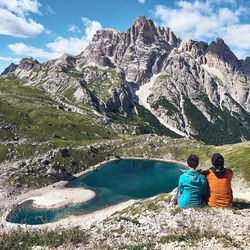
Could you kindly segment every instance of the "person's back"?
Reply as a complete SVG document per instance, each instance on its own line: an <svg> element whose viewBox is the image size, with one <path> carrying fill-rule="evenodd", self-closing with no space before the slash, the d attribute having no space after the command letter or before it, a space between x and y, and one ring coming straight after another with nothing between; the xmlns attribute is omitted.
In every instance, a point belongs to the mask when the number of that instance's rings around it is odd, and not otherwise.
<svg viewBox="0 0 250 250"><path fill-rule="evenodd" d="M180 196L178 200L178 203L181 208L183 208L200 207L204 205L204 198L207 192L207 182L205 176L201 174L200 170L196 170L197 165L198 167L199 160L197 156L193 155L192 155L188 158L188 162L189 170L187 170L181 175L179 180L178 191Z"/></svg>
<svg viewBox="0 0 250 250"><path fill-rule="evenodd" d="M209 193L207 200L209 206L212 207L231 207L233 202L233 199L231 186L231 182L233 175L233 174L232 170L225 168L224 167L224 159L222 155L218 154L214 154L212 157L212 164L215 166L210 169L211 170L205 171L203 173L207 178Z"/></svg>

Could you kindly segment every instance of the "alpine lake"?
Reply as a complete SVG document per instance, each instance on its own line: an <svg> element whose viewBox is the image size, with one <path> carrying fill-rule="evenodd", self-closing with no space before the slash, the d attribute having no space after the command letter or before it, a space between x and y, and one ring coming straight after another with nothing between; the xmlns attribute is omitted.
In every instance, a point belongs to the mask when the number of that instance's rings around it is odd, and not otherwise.
<svg viewBox="0 0 250 250"><path fill-rule="evenodd" d="M82 187L95 191L96 197L84 203L72 204L56 209L37 209L32 206L32 200L26 201L17 206L7 217L7 221L14 223L35 225L54 222L71 215L78 215L90 213L119 203L133 199L142 199L151 197L163 193L171 192L178 184L178 180L185 166L177 163L155 160L133 159L125 159L121 160L115 160L104 164L95 170L75 179L67 184L66 187Z"/></svg>

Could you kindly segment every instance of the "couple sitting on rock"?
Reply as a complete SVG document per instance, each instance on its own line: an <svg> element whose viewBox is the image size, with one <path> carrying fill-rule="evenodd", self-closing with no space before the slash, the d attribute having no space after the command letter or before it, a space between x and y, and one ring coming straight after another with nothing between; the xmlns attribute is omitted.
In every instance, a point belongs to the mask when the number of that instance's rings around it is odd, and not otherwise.
<svg viewBox="0 0 250 250"><path fill-rule="evenodd" d="M196 170L199 164L199 158L195 155L190 155L187 160L189 170L187 170L180 176L178 188L178 203L181 208L188 208L205 206L207 204L211 207L232 207L233 199L232 191L231 186L231 182L233 174L232 170L228 169L224 167L224 157L220 154L217 153L212 156L211 160L213 167L208 170L204 171L200 170Z"/></svg>

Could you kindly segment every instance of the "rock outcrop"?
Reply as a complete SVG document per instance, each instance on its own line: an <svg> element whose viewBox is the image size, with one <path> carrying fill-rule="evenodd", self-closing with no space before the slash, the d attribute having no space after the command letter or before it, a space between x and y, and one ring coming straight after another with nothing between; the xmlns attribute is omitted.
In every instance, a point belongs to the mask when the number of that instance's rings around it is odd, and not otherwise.
<svg viewBox="0 0 250 250"><path fill-rule="evenodd" d="M179 45L180 41L169 28L164 28L156 27L152 21L142 16L137 19L133 25L129 28L127 32L119 32L112 30L99 30L94 36L92 41L85 51L78 56L78 64L80 68L87 64L94 64L111 67L117 66L123 68L126 76L126 80L130 82L135 82L140 85L148 81L154 73L159 73L162 69L166 60L172 49Z"/></svg>
<svg viewBox="0 0 250 250"><path fill-rule="evenodd" d="M11 73L15 71L18 66L17 64L12 63L0 74L2 75L6 75Z"/></svg>
<svg viewBox="0 0 250 250"><path fill-rule="evenodd" d="M218 38L210 44L200 41L180 41L169 28L156 27L152 20L140 16L126 32L120 32L109 29L99 30L94 36L92 41L86 49L77 56L65 55L58 59L41 64L33 59L23 59L13 73L18 77L25 80L27 84L42 88L56 96L62 96L72 103L80 103L92 107L100 113L121 111L126 112L130 111L139 104L150 111L163 125L179 135L199 139L207 143L218 144L236 142L250 139L250 61L249 57L244 60L239 60L222 39Z"/></svg>

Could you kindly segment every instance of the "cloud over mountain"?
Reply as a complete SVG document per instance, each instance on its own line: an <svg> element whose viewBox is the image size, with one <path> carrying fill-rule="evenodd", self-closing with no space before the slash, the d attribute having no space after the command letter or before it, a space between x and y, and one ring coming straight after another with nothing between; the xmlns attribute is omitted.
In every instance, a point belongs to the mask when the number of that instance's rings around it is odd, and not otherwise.
<svg viewBox="0 0 250 250"><path fill-rule="evenodd" d="M76 55L83 51L91 40L93 36L97 30L102 29L102 25L97 21L91 20L83 16L82 20L85 28L85 34L81 37L71 37L65 38L61 36L57 37L54 41L46 45L49 50L46 50L27 45L28 44L21 43L9 44L8 46L11 51L18 55L23 55L37 58L50 59L59 57L66 53L69 54Z"/></svg>
<svg viewBox="0 0 250 250"><path fill-rule="evenodd" d="M216 37L222 37L227 43L238 51L241 50L242 55L245 49L250 49L250 45L249 41L250 37L250 25L241 22L241 18L247 15L248 11L248 8L237 4L235 0L223 0L225 1L210 0L202 1L200 0L194 1L177 1L175 7L168 7L164 5L156 5L154 13L155 17L159 20L161 25L169 27L177 34L184 39L209 40L213 39Z"/></svg>
<svg viewBox="0 0 250 250"><path fill-rule="evenodd" d="M0 20L1 18L0 27L0 35L6 35L23 38L27 37L31 37L41 33L41 32L45 30L44 26L30 18L27 17L29 13L34 13L39 14L39 8L40 4L35 0L10 0L8 1L0 0Z"/></svg>

